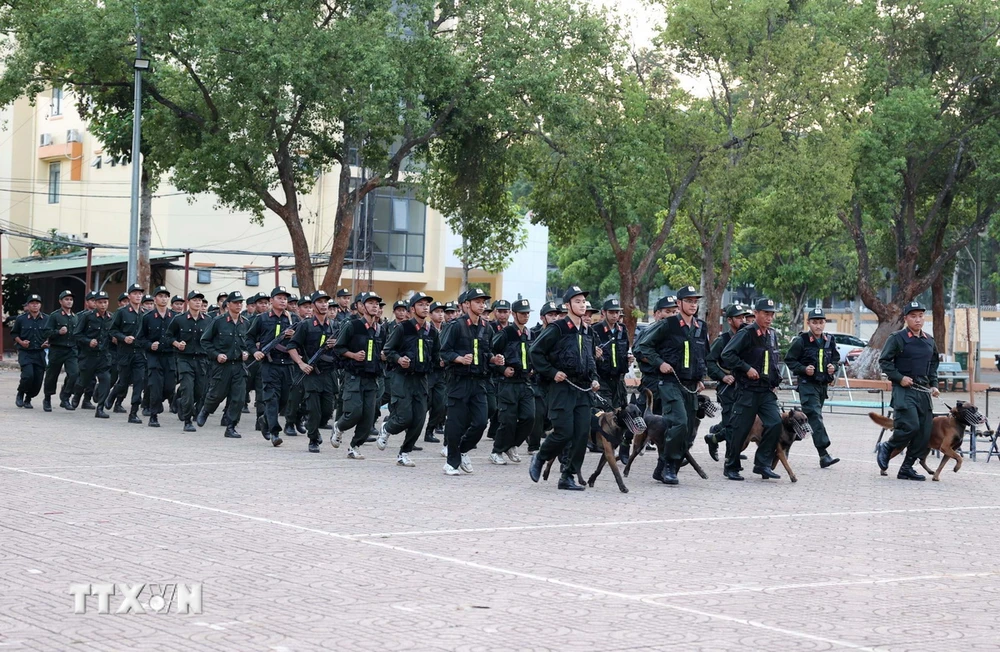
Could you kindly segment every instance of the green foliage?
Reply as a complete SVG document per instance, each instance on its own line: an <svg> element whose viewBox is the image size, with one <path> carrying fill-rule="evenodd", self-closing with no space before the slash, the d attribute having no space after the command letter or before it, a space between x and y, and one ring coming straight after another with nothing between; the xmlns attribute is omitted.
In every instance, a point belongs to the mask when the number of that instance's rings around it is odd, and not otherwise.
<svg viewBox="0 0 1000 652"><path fill-rule="evenodd" d="M24 301L30 293L30 278L26 275L20 274L4 275L2 296L3 302L3 313L8 314L8 321L24 311L23 309Z"/></svg>
<svg viewBox="0 0 1000 652"><path fill-rule="evenodd" d="M75 253L83 250L82 247L63 243L51 242L47 240L33 239L30 245L29 251L41 258L47 258L53 256ZM48 233L50 238L54 239L58 239L58 234L57 229L51 228Z"/></svg>

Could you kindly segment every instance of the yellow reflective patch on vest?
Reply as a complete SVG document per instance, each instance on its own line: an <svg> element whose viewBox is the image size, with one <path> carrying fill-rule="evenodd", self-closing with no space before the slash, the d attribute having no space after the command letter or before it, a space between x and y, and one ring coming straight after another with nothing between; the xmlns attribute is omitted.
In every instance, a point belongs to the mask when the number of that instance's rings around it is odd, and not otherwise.
<svg viewBox="0 0 1000 652"><path fill-rule="evenodd" d="M689 368L690 364L690 342L685 340L684 345L684 368Z"/></svg>
<svg viewBox="0 0 1000 652"><path fill-rule="evenodd" d="M418 339L418 361L422 364L424 361L424 343L423 339Z"/></svg>
<svg viewBox="0 0 1000 652"><path fill-rule="evenodd" d="M479 342L478 338L473 340L474 356L474 365L479 365Z"/></svg>
<svg viewBox="0 0 1000 652"><path fill-rule="evenodd" d="M823 361L823 356L824 352L823 348L819 348L818 365L821 372L824 368Z"/></svg>
<svg viewBox="0 0 1000 652"><path fill-rule="evenodd" d="M769 351L765 350L763 370L763 374L766 376L769 372Z"/></svg>
<svg viewBox="0 0 1000 652"><path fill-rule="evenodd" d="M615 369L617 368L617 346L615 342L611 343L612 364L612 368Z"/></svg>
<svg viewBox="0 0 1000 652"><path fill-rule="evenodd" d="M275 338L277 338L279 336L280 332L280 324L276 324L275 333Z"/></svg>
<svg viewBox="0 0 1000 652"><path fill-rule="evenodd" d="M370 339L368 341L366 361L373 361L373 346L374 340Z"/></svg>
<svg viewBox="0 0 1000 652"><path fill-rule="evenodd" d="M526 370L528 366L527 361L526 347L526 343L522 341L521 344L521 360L522 370Z"/></svg>
<svg viewBox="0 0 1000 652"><path fill-rule="evenodd" d="M326 335L324 333L321 337L319 345L321 347L323 347L325 343L326 339Z"/></svg>

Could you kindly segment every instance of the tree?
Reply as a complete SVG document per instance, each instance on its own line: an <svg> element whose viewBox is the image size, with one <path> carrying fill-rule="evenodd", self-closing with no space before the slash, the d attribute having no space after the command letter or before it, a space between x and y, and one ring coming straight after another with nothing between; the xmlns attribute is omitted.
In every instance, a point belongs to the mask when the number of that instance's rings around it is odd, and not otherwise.
<svg viewBox="0 0 1000 652"><path fill-rule="evenodd" d="M462 109L471 121L487 113L517 115L526 97L539 90L550 90L575 49L587 50L600 37L602 20L564 0L474 0L458 3L448 0L344 0L207 0L195 4L165 0L82 2L71 0L9 4L0 11L0 25L11 40L3 60L0 100L9 102L25 93L32 97L50 83L75 88L131 88L136 12L141 24L143 46L155 67L143 80L147 94L160 107L144 131L155 156L171 163L171 182L189 193L214 192L222 205L260 217L268 210L278 216L287 228L303 293L314 290L312 258L299 213L301 196L311 190L321 172L336 170L338 191L332 243L322 287L331 292L338 286L358 203L377 188L403 185L430 160L430 149ZM355 181L355 169L362 165L367 171L363 183Z"/></svg>
<svg viewBox="0 0 1000 652"><path fill-rule="evenodd" d="M901 326L904 307L930 287L964 247L990 224L1000 205L1000 50L997 39L1000 22L996 1L982 0L954 3L945 0L897 1L879 3L831 3L830 27L848 47L850 68L857 76L856 88L841 118L852 131L855 165L851 200L838 214L858 253L858 290L865 304L878 315L879 324L866 349L854 367L859 375L875 375L878 353L890 333ZM891 287L889 300L879 297L880 288Z"/></svg>
<svg viewBox="0 0 1000 652"><path fill-rule="evenodd" d="M63 243L50 241L58 239L58 230L52 227L49 231L49 239L32 239L29 249L30 253L34 254L42 258L47 258L51 256L65 255L81 251L82 247Z"/></svg>

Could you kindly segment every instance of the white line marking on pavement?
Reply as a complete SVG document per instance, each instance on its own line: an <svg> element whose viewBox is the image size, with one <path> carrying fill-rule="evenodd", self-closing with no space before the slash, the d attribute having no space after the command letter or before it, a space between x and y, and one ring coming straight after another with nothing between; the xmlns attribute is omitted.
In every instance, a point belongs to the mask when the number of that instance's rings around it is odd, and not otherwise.
<svg viewBox="0 0 1000 652"><path fill-rule="evenodd" d="M434 560L446 562L482 571L565 587L584 592L643 604L711 619L738 624L802 639L826 643L834 646L871 652L878 652L874 649L843 640L829 638L773 626L761 622L659 602L647 597L616 592L525 572L493 566L423 551L406 548L368 538L359 538L281 521L124 489L1 465L0 469L119 493L254 521L288 528ZM950 511L969 508L944 508L937 510L894 510L895 513L938 511ZM215 628L233 623L222 623L214 626L204 622L207 627Z"/></svg>
<svg viewBox="0 0 1000 652"><path fill-rule="evenodd" d="M577 523L560 523L533 525L431 530L349 534L343 536L360 540L367 538L383 538L403 536L423 536L457 534L525 531L555 529L673 524L684 523L740 521L829 517L885 515L980 510L1000 510L1000 505L985 505L983 506L965 506L884 510L790 513L704 517L686 517L667 519Z"/></svg>
<svg viewBox="0 0 1000 652"><path fill-rule="evenodd" d="M963 464L963 468L957 473L962 474L971 474L1000 477L1000 473L996 473L966 470ZM842 461L873 465L877 465L876 460L863 460L847 458L840 458ZM942 475L946 472L953 472L954 463L950 462L948 466L942 471ZM969 457L964 458L964 462L972 462ZM928 462L931 462L936 458L928 458ZM929 463L929 466L935 466L931 463Z"/></svg>
<svg viewBox="0 0 1000 652"><path fill-rule="evenodd" d="M983 572L979 573L965 573L899 577L850 581L834 581L750 587L744 586L710 590L655 594L637 596L647 599L654 599L731 594L750 592L772 593L776 591L815 588L857 586L904 583L908 582L991 577L1000 574L993 572Z"/></svg>

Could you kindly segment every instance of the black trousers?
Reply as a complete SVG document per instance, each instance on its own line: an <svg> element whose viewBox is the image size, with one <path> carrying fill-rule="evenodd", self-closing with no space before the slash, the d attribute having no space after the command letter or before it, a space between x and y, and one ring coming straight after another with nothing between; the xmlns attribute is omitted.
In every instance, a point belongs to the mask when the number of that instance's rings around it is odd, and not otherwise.
<svg viewBox="0 0 1000 652"><path fill-rule="evenodd" d="M427 411L428 389L427 374L406 374L399 371L392 371L387 380L387 384L390 389L392 409L385 426L386 432L391 435L406 432L399 453L410 453L422 433Z"/></svg>
<svg viewBox="0 0 1000 652"><path fill-rule="evenodd" d="M456 470L461 464L461 455L474 449L481 439L486 428L488 416L486 378L455 375L449 380L448 393L448 416L445 427L445 438L448 451L447 463Z"/></svg>
<svg viewBox="0 0 1000 652"><path fill-rule="evenodd" d="M660 452L660 461L671 463L676 470L691 444L697 423L696 414L698 402L696 393L692 394L696 386L695 382L687 382L683 387L680 382L660 381L658 385L660 400L666 425L663 448Z"/></svg>
<svg viewBox="0 0 1000 652"><path fill-rule="evenodd" d="M286 419L286 424L294 424L298 422L301 415L305 414L307 409L305 405L305 390L304 379L300 381L295 382L301 376L301 372L296 368L293 373L293 381L288 393L288 397L284 412Z"/></svg>
<svg viewBox="0 0 1000 652"><path fill-rule="evenodd" d="M428 415L426 429L426 434L430 436L437 427L444 425L447 413L447 384L444 372L436 372L428 375Z"/></svg>
<svg viewBox="0 0 1000 652"><path fill-rule="evenodd" d="M39 394L43 386L45 370L45 350L18 351L18 362L20 366L20 381L16 392L23 394L26 399L31 399Z"/></svg>
<svg viewBox="0 0 1000 652"><path fill-rule="evenodd" d="M146 355L147 365L147 389L149 397L149 410L151 415L158 415L163 413L163 401L172 398L174 391L176 375L172 353L150 353Z"/></svg>
<svg viewBox="0 0 1000 652"><path fill-rule="evenodd" d="M118 363L118 377L110 393L111 401L124 400L130 385L132 389L130 405L138 407L142 401L143 389L146 383L147 369L145 355L140 351L135 351L129 346L129 350L120 352Z"/></svg>
<svg viewBox="0 0 1000 652"><path fill-rule="evenodd" d="M771 390L751 391L741 388L737 395L733 409L732 428L732 440L728 442L725 470L741 471L740 455L756 417L760 417L763 427L763 435L755 456L754 465L772 467L782 427L776 396Z"/></svg>
<svg viewBox="0 0 1000 652"><path fill-rule="evenodd" d="M535 405L535 417L533 425L528 437L528 452L534 452L539 450L543 436L550 425L548 414L548 408L546 388L538 384L531 384Z"/></svg>
<svg viewBox="0 0 1000 652"><path fill-rule="evenodd" d="M493 453L501 454L510 449L519 447L528 439L535 424L535 397L529 384L523 380L504 380L500 382L497 397L499 427L493 443Z"/></svg>
<svg viewBox="0 0 1000 652"><path fill-rule="evenodd" d="M489 424L487 435L490 439L495 439L499 425L499 416L497 412L498 406L498 391L497 380L494 378L489 378L486 385L487 393L487 408Z"/></svg>
<svg viewBox="0 0 1000 652"><path fill-rule="evenodd" d="M335 375L331 369L323 373L314 372L304 376L298 386L303 388L307 418L305 427L309 438L311 442L319 442L319 424L328 422L332 417L333 413L336 382Z"/></svg>
<svg viewBox="0 0 1000 652"><path fill-rule="evenodd" d="M893 409L894 429L887 442L891 448L906 448L904 465L911 465L927 453L932 427L933 413L931 396L919 390L907 388L894 384L892 389L891 404Z"/></svg>
<svg viewBox="0 0 1000 652"><path fill-rule="evenodd" d="M354 432L351 443L352 447L357 448L364 444L370 434L377 416L378 385L374 376L360 376L347 372L345 376L342 395L344 413L338 420L336 426L343 433L353 428Z"/></svg>
<svg viewBox="0 0 1000 652"><path fill-rule="evenodd" d="M51 347L49 354L49 362L44 381L44 393L46 397L55 395L59 375L64 368L66 375L62 389L59 393L60 400L69 400L73 392L79 372L77 351L74 347Z"/></svg>
<svg viewBox="0 0 1000 652"><path fill-rule="evenodd" d="M243 361L238 358L222 363L211 361L211 379L210 388L204 404L204 409L207 414L213 414L220 404L225 400L227 401L226 415L234 428L239 422L245 398L245 391L246 373L243 367Z"/></svg>
<svg viewBox="0 0 1000 652"><path fill-rule="evenodd" d="M80 356L80 373L74 393L76 395L83 395L88 388L93 386L93 396L95 403L99 406L105 401L110 390L110 360L106 351L87 351Z"/></svg>
<svg viewBox="0 0 1000 652"><path fill-rule="evenodd" d="M554 430L542 443L538 453L539 458L544 462L558 457L563 460L562 477L575 477L579 472L586 453L586 446L591 420L591 402L589 393L577 390L566 383L553 382L547 387L549 410L549 414Z"/></svg>
<svg viewBox="0 0 1000 652"><path fill-rule="evenodd" d="M828 394L826 385L820 385L807 382L800 382L798 387L802 410L806 415L812 430L812 436L813 442L820 456L825 455L831 443L823 421L822 410Z"/></svg>
<svg viewBox="0 0 1000 652"><path fill-rule="evenodd" d="M208 380L207 359L202 355L186 355L178 354L175 362L179 385L176 395L177 403L178 417L183 421L194 418L204 402Z"/></svg>
<svg viewBox="0 0 1000 652"><path fill-rule="evenodd" d="M287 404L292 382L292 375L293 365L276 364L263 360L261 364L261 375L263 383L263 392L264 414L266 421L266 432L273 434L281 431L281 426L279 422L279 416L284 410Z"/></svg>

